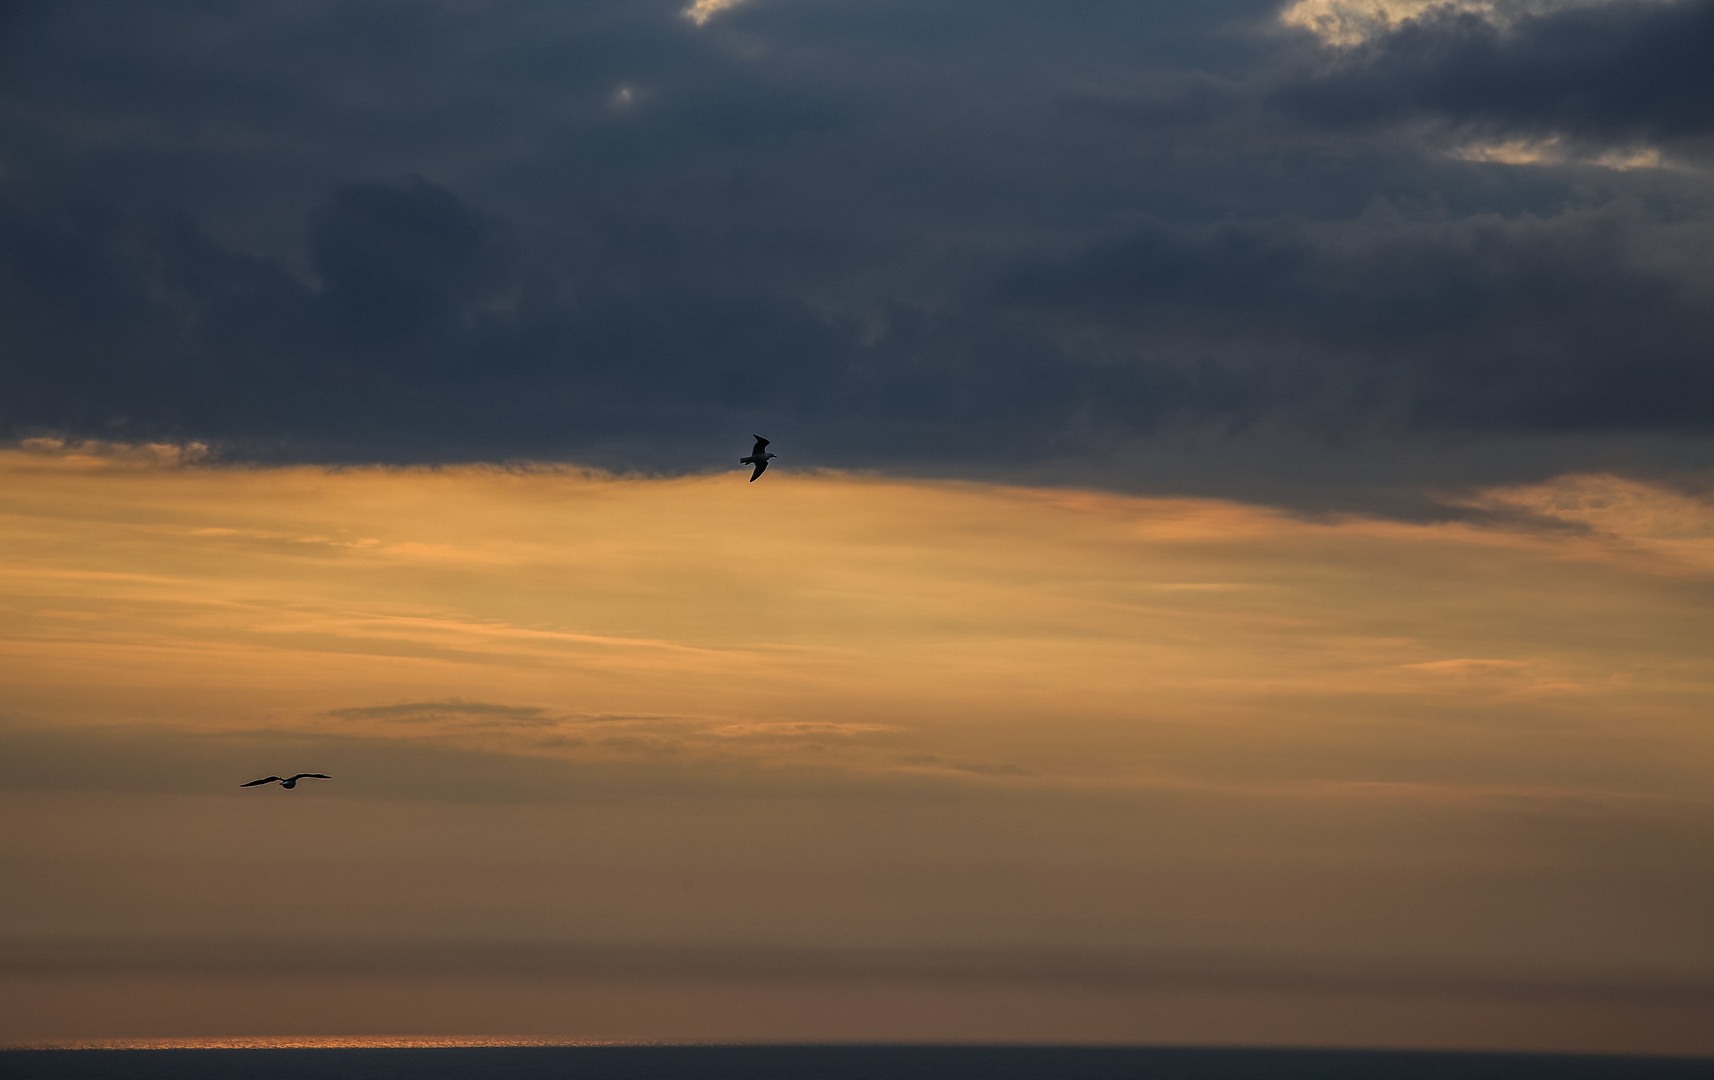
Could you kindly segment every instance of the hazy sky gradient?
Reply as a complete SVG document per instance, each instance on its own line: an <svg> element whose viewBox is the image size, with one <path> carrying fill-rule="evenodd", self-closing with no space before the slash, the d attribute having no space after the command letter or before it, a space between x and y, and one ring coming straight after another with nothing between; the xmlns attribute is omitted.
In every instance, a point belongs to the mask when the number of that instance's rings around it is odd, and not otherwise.
<svg viewBox="0 0 1714 1080"><path fill-rule="evenodd" d="M1695 498L1601 476L1485 493L1488 523L1399 524L1368 518L1305 520L1238 504L820 474L633 480L563 469L250 469L180 465L176 451L39 443L4 454L6 785L9 965L36 1003L7 1035L148 1034L161 1006L96 1010L107 1030L43 1008L38 979L171 978L194 990L262 959L299 979L387 978L460 984L469 1017L493 1017L482 981L536 976L577 1001L576 979L665 979L629 1012L572 1010L559 1034L673 1035L922 1034L866 980L893 979L933 998L945 979L991 987L932 1010L954 1032L1005 1033L955 1016L1010 979L1032 1007L1036 1037L1174 1038L1139 1000L1174 1001L1181 1037L1276 1038L1303 994L1372 996L1406 1014L1359 1025L1333 1010L1289 1042L1486 1039L1488 1044L1693 1049L1711 990L1708 624L1714 508ZM870 1003L850 1018L715 1020L680 1001L686 979L815 979ZM1518 998L1543 1013L1500 1036L1396 1004L1418 996ZM336 781L292 792L236 788L254 774L331 771ZM318 1023L401 1022L399 1004ZM1654 1021L1614 1021L1640 995ZM1078 1021L1065 993L1103 1003Z"/></svg>

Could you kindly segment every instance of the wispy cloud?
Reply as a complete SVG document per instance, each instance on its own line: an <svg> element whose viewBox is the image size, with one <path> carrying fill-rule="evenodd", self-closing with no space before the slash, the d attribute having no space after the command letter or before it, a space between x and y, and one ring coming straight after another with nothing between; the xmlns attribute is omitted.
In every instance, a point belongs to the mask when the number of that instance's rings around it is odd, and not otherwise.
<svg viewBox="0 0 1714 1080"><path fill-rule="evenodd" d="M210 463L216 459L212 448L202 441L134 443L48 436L38 436L17 440L17 449L28 455L52 459L62 466L95 467L176 468Z"/></svg>
<svg viewBox="0 0 1714 1080"><path fill-rule="evenodd" d="M1480 674L1515 674L1527 666L1522 662L1513 660L1472 658L1457 658L1445 660L1434 661L1405 665L1408 669L1457 675Z"/></svg>
<svg viewBox="0 0 1714 1080"><path fill-rule="evenodd" d="M1619 171L1662 168L1666 166L1659 148L1644 146L1620 147L1592 147L1571 145L1561 136L1550 136L1543 138L1517 138L1494 141L1480 140L1459 145L1449 151L1449 155L1461 160L1526 166L1545 165L1583 164Z"/></svg>
<svg viewBox="0 0 1714 1080"><path fill-rule="evenodd" d="M696 0L683 11L683 16L698 26L703 26L719 14L739 6L749 0Z"/></svg>
<svg viewBox="0 0 1714 1080"><path fill-rule="evenodd" d="M1279 12L1278 19L1282 25L1312 32L1330 46L1351 47L1395 30L1400 23L1425 16L1459 15L1476 17L1496 27L1505 27L1520 19L1563 11L1627 2L1623 0L1296 0ZM1669 3L1676 0L1644 0L1644 2Z"/></svg>
<svg viewBox="0 0 1714 1080"><path fill-rule="evenodd" d="M326 715L343 720L378 720L401 723L412 723L452 721L458 723L510 727L534 727L558 725L563 719L549 714L547 709L530 706L512 706L479 702L467 702L457 698L451 698L444 701L406 703L330 710Z"/></svg>

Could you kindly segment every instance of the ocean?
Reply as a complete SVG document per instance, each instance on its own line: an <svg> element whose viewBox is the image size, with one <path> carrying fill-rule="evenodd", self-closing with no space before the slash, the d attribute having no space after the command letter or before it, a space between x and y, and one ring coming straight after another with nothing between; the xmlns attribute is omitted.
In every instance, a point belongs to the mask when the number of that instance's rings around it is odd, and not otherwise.
<svg viewBox="0 0 1714 1080"><path fill-rule="evenodd" d="M1714 1059L1436 1052L1239 1049L944 1046L822 1045L622 1046L465 1046L112 1049L25 1049L0 1051L0 1075L10 1080L474 1080L1089 1080L1690 1080L1714 1080Z"/></svg>

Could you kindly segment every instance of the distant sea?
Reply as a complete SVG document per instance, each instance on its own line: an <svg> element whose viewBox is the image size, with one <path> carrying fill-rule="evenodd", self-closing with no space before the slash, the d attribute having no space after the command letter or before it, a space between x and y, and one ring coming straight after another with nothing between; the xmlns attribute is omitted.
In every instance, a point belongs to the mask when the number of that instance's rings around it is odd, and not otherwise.
<svg viewBox="0 0 1714 1080"><path fill-rule="evenodd" d="M436 1040L399 1040L405 1045L296 1044L286 1040L228 1041L215 1045L140 1048L140 1043L70 1048L0 1050L0 1075L9 1080L469 1080L1119 1080L1689 1080L1714 1080L1714 1059L1435 1052L983 1046L787 1045L556 1045L526 1044L432 1045Z"/></svg>

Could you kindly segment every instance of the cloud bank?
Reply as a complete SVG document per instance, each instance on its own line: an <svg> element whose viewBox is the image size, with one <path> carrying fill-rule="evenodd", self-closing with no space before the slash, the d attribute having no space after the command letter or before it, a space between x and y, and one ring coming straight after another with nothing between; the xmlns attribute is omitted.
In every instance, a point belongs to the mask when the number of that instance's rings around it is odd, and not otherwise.
<svg viewBox="0 0 1714 1080"><path fill-rule="evenodd" d="M1669 475L1710 463L1710 248L1707 2L1275 8L1264 3L1036 8L953 3L671 4L388 3L362 12L327 2L152 8L89 1L9 14L0 121L9 148L0 185L1 422L14 435L212 441L228 459L423 462L537 459L670 472L715 468L750 431L766 426L793 464L1242 494L1310 505L1377 505L1372 490L1522 481L1589 467ZM1333 462L1356 447L1377 475L1355 479Z"/></svg>

